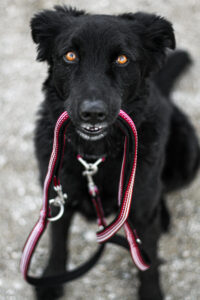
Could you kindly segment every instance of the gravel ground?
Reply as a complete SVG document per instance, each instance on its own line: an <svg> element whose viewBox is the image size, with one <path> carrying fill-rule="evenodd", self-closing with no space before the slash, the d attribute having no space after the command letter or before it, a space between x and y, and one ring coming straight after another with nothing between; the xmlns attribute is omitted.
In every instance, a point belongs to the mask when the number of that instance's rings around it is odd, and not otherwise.
<svg viewBox="0 0 200 300"><path fill-rule="evenodd" d="M0 299L33 299L32 288L24 282L19 271L19 263L22 247L29 232L37 218L41 203L41 191L38 184L38 173L33 148L33 131L37 108L42 98L41 86L46 74L46 66L35 62L35 47L31 40L29 26L30 17L39 9L51 7L61 1L43 0L39 1L29 0L2 0L0 4L0 35L1 41L0 54L1 62L0 66L1 74L0 80L1 98L0 107L1 111L0 160L0 180L1 184L0 195L1 206L0 217L1 222L0 257ZM200 210L199 206L200 192L200 183L198 179L188 188L169 196L168 204L173 215L171 232L162 238L160 245L160 256L168 262L161 267L163 288L166 295L166 300L195 300L200 299L200 266L199 262L200 230ZM146 0L125 1L119 0L112 1L106 0L95 1L89 0L65 1L65 3L99 13L121 13L125 11L131 11L144 10L148 12L155 12L168 18L174 24L178 47L188 49L194 60L193 66L177 85L173 95L174 101L183 108L191 118L200 136L200 104L199 100L200 92L200 65L199 54L200 42L198 38L200 26L200 4L198 0L183 1L175 0L156 0L152 1ZM81 279L68 285L66 293L69 299L92 299L96 300L119 299L131 300L136 298L137 279L135 275L136 271L132 264L130 257L123 250L109 247L105 255L95 269ZM74 222L72 233L72 242L73 252L71 266L85 259L95 245L95 233L96 226L86 224L83 219L77 217ZM40 275L43 265L43 260L48 254L46 237L42 242L33 263L35 272ZM86 246L89 242L90 246Z"/></svg>

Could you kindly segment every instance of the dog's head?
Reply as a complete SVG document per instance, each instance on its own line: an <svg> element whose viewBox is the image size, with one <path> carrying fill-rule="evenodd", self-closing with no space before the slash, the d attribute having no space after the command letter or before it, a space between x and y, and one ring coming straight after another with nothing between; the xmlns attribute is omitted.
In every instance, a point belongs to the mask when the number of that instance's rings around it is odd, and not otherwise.
<svg viewBox="0 0 200 300"><path fill-rule="evenodd" d="M46 10L34 16L31 22L33 40L38 46L38 60L47 61L50 67L51 81L60 97L63 106L69 113L77 132L83 139L96 140L100 139L106 135L108 127L113 124L121 108L126 109L131 102L140 94L144 86L144 82L151 72L157 69L162 65L165 56L166 48L175 48L175 41L172 26L167 20L155 15L142 13L130 14L125 14L117 16L103 15L92 15L66 7L55 7L54 11Z"/></svg>

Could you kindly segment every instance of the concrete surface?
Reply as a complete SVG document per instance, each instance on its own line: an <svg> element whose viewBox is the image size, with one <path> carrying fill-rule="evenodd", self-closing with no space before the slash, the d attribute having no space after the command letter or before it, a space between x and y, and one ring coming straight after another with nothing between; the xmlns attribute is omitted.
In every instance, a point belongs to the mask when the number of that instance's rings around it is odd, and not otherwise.
<svg viewBox="0 0 200 300"><path fill-rule="evenodd" d="M0 193L1 208L0 213L1 236L0 243L0 299L33 299L32 288L24 282L19 271L19 264L22 247L30 230L37 219L41 203L41 191L38 184L38 173L33 150L33 131L37 108L42 98L41 85L46 75L46 66L35 62L36 52L30 36L29 21L32 15L40 9L49 8L62 1L3 0L0 3L0 68L1 72L0 83L0 118L1 122L0 147L0 180L1 184ZM169 196L168 203L173 216L172 221L173 225L171 233L162 238L160 245L160 256L168 262L161 267L162 273L162 283L166 296L165 300L200 300L200 261L199 257L200 239L200 209L199 205L200 193L200 183L198 177L195 182L188 188ZM196 0L185 1L173 0L156 0L152 1L146 0L117 0L113 1L105 0L94 1L90 0L78 0L76 1L65 1L65 3L99 13L118 13L142 10L149 12L155 12L168 18L174 24L178 47L188 49L194 60L193 66L178 84L173 96L175 102L183 108L191 118L200 135L200 63L199 56L200 42L199 38L200 20L200 2ZM92 299L96 300L119 299L129 300L136 299L136 290L137 282L135 269L128 254L120 249L108 247L106 254L95 269L78 281L70 283L66 289L67 299ZM95 246L95 233L96 226L86 224L83 219L76 217L72 232L72 243L73 251L71 266L83 260ZM47 237L42 242L33 263L33 269L39 274L42 270L44 258L48 256ZM85 246L89 242L90 246Z"/></svg>

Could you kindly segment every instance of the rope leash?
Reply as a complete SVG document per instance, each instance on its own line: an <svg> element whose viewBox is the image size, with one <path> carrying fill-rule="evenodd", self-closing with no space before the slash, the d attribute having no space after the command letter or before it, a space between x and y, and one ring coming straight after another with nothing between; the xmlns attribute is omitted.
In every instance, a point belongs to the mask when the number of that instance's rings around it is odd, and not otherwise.
<svg viewBox="0 0 200 300"><path fill-rule="evenodd" d="M97 261L100 257L105 247L105 243L110 242L130 249L130 251L133 261L140 270L144 271L149 268L149 262L141 248L141 242L137 236L136 232L132 227L131 223L128 217L130 211L137 161L137 132L134 124L132 120L125 112L121 110L118 117L118 125L125 135L124 150L120 179L118 197L119 212L116 218L108 226L106 223L99 195L98 189L94 183L93 176L99 165L104 159L100 159L94 164L87 164L80 155L77 158L85 168L84 174L87 178L88 182L88 189L97 213L99 229L97 233L97 241L101 244L99 248L89 261L72 271L67 271L61 275L42 278L36 278L28 275L28 271L32 256L39 240L44 232L49 221L55 221L60 217L64 210L64 205L67 195L63 194L59 179L59 172L61 168L65 144L65 133L70 121L68 113L64 112L59 118L55 126L53 148L44 185L43 196L43 201L39 219L30 234L25 244L22 255L20 267L25 280L34 285L57 284L72 280L82 275L90 269ZM50 215L50 206L51 202L60 207L60 211L58 216L52 218ZM54 188L57 193L57 198L49 200L49 193L52 183L54 183ZM127 239L115 234L123 225Z"/></svg>

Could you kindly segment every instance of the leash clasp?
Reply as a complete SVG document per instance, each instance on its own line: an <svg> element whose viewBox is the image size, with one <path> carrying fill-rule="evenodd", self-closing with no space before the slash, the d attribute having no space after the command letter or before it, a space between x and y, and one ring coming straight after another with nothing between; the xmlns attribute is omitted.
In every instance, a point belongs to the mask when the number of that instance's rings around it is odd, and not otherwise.
<svg viewBox="0 0 200 300"><path fill-rule="evenodd" d="M80 162L85 168L85 169L82 174L84 175L82 176L86 176L88 183L88 188L89 192L92 196L96 196L96 189L97 189L93 179L93 177L98 171L98 165L105 160L103 159L105 158L100 158L94 163L89 163L84 160L79 154L78 157L77 157Z"/></svg>
<svg viewBox="0 0 200 300"><path fill-rule="evenodd" d="M62 186L60 185L56 185L58 186L54 186L54 190L56 191L57 195L55 198L49 200L49 204L60 208L59 212L56 216L47 218L50 221L56 221L61 218L64 212L64 207L65 201L67 198L67 194L62 192Z"/></svg>

